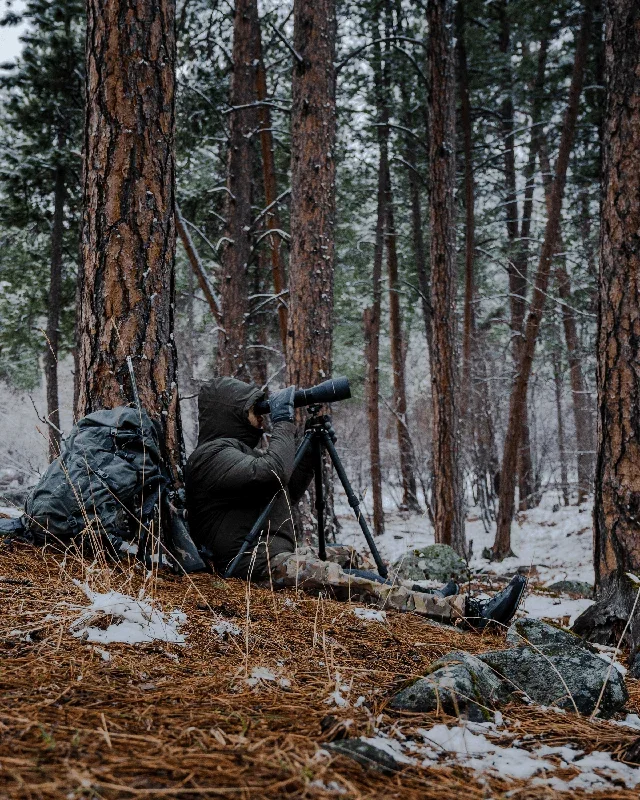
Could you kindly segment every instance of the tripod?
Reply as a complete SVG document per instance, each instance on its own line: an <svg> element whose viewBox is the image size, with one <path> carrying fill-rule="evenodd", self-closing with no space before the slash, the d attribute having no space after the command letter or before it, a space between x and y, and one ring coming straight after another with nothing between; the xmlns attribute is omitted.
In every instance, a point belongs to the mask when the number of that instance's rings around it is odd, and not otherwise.
<svg viewBox="0 0 640 800"><path fill-rule="evenodd" d="M362 511L357 497L353 491L334 445L335 435L331 427L331 417L320 414L321 405L309 405L308 411L311 416L306 425L304 437L297 450L294 462L294 470L298 467L309 448L312 448L315 486L315 506L317 518L319 549L318 555L321 560L326 560L326 542L324 520L325 503L322 476L323 464L322 453L326 449L347 496L348 501L356 517L381 577L387 578L387 569L380 556ZM232 577L240 559L261 533L276 500L275 495L262 512L243 543L240 550L224 573L225 578Z"/></svg>

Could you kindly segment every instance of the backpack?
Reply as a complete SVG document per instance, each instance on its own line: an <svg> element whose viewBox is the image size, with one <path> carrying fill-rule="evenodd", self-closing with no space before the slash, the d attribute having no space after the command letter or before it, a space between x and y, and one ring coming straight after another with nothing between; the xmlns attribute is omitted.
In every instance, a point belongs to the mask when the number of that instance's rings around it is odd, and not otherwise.
<svg viewBox="0 0 640 800"><path fill-rule="evenodd" d="M147 414L129 406L91 413L74 426L65 442L60 456L54 460L28 496L25 505L25 526L37 544L47 539L67 543L79 535L90 531L118 550L123 539L131 539L136 532L132 523L139 528L140 516L148 520L158 498L158 492L164 482L160 467L160 447L157 433Z"/></svg>
<svg viewBox="0 0 640 800"><path fill-rule="evenodd" d="M129 406L121 406L113 409L94 412L79 420L65 441L60 456L52 462L26 499L25 514L20 520L22 531L17 531L17 520L8 521L0 527L0 531L16 537L25 534L36 544L56 542L65 545L85 536L93 550L99 542L111 556L118 557L124 539L138 543L138 556L145 562L149 561L145 531L148 524L161 507L170 521L171 541L167 543L181 571L191 572L206 568L189 535L183 515L170 501L167 478L163 470L160 441L156 428L145 411Z"/></svg>

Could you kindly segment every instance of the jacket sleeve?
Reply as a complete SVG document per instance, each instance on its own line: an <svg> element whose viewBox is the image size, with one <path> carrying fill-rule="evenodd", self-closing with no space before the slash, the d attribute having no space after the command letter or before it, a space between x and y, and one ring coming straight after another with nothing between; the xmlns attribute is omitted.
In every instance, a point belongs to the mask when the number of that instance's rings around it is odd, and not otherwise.
<svg viewBox="0 0 640 800"><path fill-rule="evenodd" d="M279 422L274 424L272 436L267 451L260 455L245 452L230 443L218 450L208 467L213 471L216 490L232 492L245 491L275 492L283 486L287 486L292 475L295 452L295 426L289 422Z"/></svg>

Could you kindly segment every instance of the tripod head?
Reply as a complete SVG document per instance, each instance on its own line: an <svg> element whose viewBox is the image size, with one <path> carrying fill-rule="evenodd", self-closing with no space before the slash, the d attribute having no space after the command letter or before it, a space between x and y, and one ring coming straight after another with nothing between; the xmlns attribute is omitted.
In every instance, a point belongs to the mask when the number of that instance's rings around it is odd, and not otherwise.
<svg viewBox="0 0 640 800"><path fill-rule="evenodd" d="M305 424L305 434L309 433L315 435L321 435L322 431L326 431L331 439L331 441L335 443L337 437L332 426L332 419L330 415L322 414L319 413L322 407L321 403L308 406L308 411L309 417Z"/></svg>

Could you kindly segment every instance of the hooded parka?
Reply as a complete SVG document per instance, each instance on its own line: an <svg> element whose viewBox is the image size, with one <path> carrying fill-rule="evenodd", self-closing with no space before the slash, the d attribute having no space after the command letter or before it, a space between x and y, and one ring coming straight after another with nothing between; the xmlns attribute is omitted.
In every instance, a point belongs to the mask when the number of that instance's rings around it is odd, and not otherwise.
<svg viewBox="0 0 640 800"><path fill-rule="evenodd" d="M256 401L265 396L261 389L232 378L218 378L201 387L198 400L199 424L198 444L188 461L186 471L187 506L191 534L197 544L206 547L212 555L216 571L223 573L236 554L263 509L276 494L276 500L255 551L251 548L240 561L233 576L260 579L267 575L269 559L279 553L295 551L295 538L291 517L291 508L303 495L313 475L311 457L304 459L294 473L293 469L296 445L294 424L286 421L274 423L268 450L262 452L255 450L263 434L248 421L248 412Z"/></svg>

